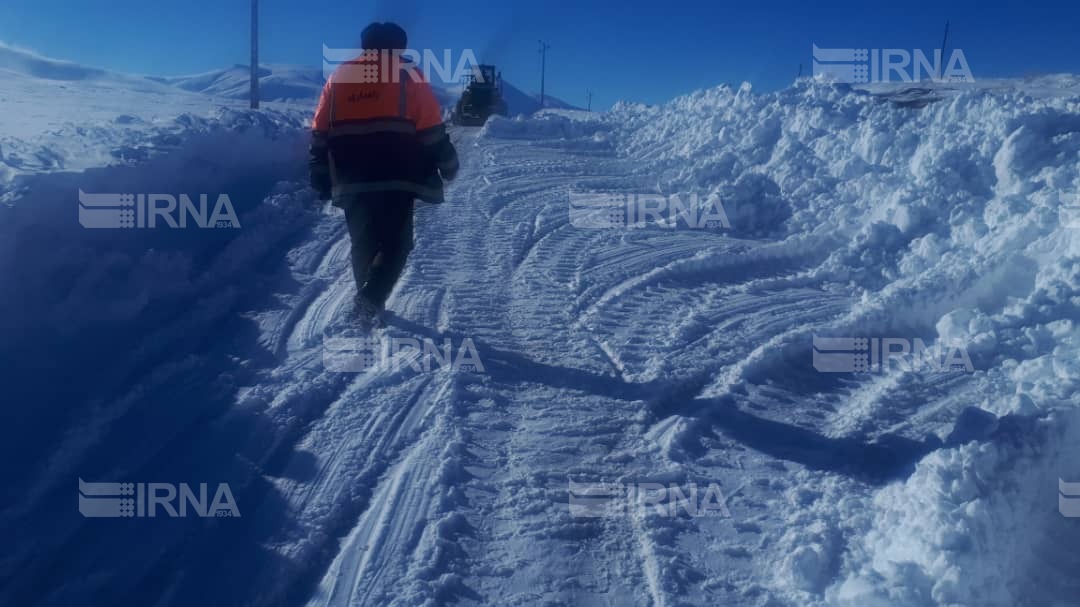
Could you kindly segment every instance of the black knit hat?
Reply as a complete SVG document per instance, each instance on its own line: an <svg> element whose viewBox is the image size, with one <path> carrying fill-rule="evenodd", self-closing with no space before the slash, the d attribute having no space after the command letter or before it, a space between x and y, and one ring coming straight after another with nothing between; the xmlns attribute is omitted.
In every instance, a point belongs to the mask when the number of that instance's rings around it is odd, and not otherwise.
<svg viewBox="0 0 1080 607"><path fill-rule="evenodd" d="M364 50L405 50L407 46L407 35L403 28L393 22L374 22L365 28L362 33L361 43Z"/></svg>

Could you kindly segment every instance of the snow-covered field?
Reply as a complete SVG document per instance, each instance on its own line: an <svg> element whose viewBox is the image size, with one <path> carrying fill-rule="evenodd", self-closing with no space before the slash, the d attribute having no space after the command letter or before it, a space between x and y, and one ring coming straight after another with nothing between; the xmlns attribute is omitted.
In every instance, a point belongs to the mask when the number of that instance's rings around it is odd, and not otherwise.
<svg viewBox="0 0 1080 607"><path fill-rule="evenodd" d="M21 59L0 66L0 276L5 410L0 604L442 605L1070 605L1080 596L1080 522L1058 512L1058 480L1080 482L1080 224L1068 208L1080 205L1080 99L1070 77L957 90L864 92L805 80L774 94L721 86L655 106L621 104L603 115L560 109L453 132L464 166L444 205L419 208L415 253L389 305L389 338L473 343L483 372L394 367L339 374L325 364L326 340L351 334L348 241L340 213L313 200L304 175L308 106L278 103L254 113L232 101L141 79L46 63L44 77ZM239 230L87 230L78 224L78 192L227 193L239 215ZM241 518L83 518L76 507L78 481L229 483ZM731 229L663 227L584 229L572 224L571 193L717 195ZM823 373L814 368L814 335L957 341L975 371ZM667 515L633 506L619 516L577 517L571 482L722 488L726 516Z"/></svg>

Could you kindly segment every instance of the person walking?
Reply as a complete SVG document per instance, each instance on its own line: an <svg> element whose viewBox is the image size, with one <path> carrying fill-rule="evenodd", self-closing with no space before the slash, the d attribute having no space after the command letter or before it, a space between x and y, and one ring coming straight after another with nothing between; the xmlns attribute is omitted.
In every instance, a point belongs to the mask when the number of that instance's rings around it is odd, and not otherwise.
<svg viewBox="0 0 1080 607"><path fill-rule="evenodd" d="M416 199L431 203L444 202L444 181L454 181L459 169L458 157L442 119L442 109L429 83L425 81L417 67L401 57L407 46L407 33L397 24L375 22L362 30L363 55L340 66L326 81L313 119L310 158L311 183L321 200L332 200L333 205L343 209L351 241L352 268L357 288L356 311L360 322L371 327L379 325L385 304L404 269L413 245L413 214Z"/></svg>

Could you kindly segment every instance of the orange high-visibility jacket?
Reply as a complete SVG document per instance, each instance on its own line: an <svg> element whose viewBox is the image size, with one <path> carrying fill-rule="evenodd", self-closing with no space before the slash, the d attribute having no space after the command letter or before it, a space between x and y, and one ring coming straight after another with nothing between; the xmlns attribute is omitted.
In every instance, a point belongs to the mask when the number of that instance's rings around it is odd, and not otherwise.
<svg viewBox="0 0 1080 607"><path fill-rule="evenodd" d="M428 202L443 202L443 177L452 178L458 169L457 155L442 120L442 110L430 86L415 67L408 65L392 53L370 51L355 60L344 64L333 73L325 85L312 123L311 169L313 187L325 193L329 191L336 205L343 206L356 197L379 192L409 192Z"/></svg>

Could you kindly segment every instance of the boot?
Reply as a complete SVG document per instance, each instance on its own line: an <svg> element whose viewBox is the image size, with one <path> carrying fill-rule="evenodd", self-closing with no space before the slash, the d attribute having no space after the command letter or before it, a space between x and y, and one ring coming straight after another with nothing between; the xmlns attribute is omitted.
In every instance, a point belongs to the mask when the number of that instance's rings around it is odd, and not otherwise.
<svg viewBox="0 0 1080 607"><path fill-rule="evenodd" d="M383 317L383 308L362 295L358 294L355 298L355 313L358 323L363 330L370 331L379 329L384 326Z"/></svg>

